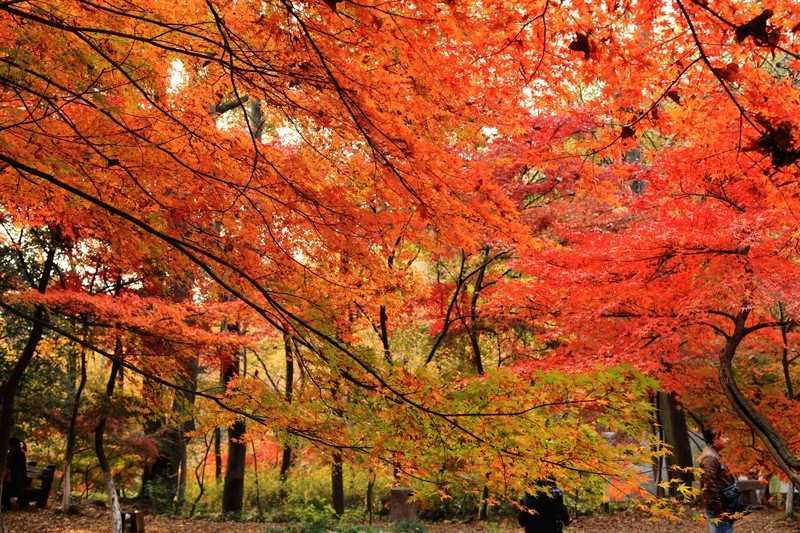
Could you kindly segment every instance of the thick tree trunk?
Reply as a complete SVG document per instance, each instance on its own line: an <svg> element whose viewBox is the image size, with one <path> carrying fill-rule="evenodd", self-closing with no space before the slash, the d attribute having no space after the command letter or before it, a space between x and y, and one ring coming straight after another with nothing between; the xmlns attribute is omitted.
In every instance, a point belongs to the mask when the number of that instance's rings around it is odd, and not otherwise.
<svg viewBox="0 0 800 533"><path fill-rule="evenodd" d="M657 497L665 497L665 490L661 485L663 474L664 459L661 451L663 446L664 438L663 426L660 420L661 416L661 412L659 404L660 397L657 392L650 397L654 408L653 416L651 419L651 426L656 438L652 448L655 453L652 460L653 468L653 479L655 487L655 492Z"/></svg>
<svg viewBox="0 0 800 533"><path fill-rule="evenodd" d="M71 492L71 465L76 439L76 425L82 393L87 380L86 361L86 355L84 350L81 350L80 359L80 376L78 385L73 400L72 412L68 429L64 465L62 487L62 511L68 512L72 505Z"/></svg>
<svg viewBox="0 0 800 533"><path fill-rule="evenodd" d="M228 429L228 454L222 496L222 513L240 514L243 509L245 469L246 445L244 438L246 428L244 420L236 420ZM240 357L236 353L225 366L223 374L223 381L226 386L233 378L239 374Z"/></svg>
<svg viewBox="0 0 800 533"><path fill-rule="evenodd" d="M8 442L14 427L14 404L19 387L24 374L32 359L43 335L46 313L43 307L37 306L34 313L34 321L25 346L11 370L7 379L0 387L0 399L2 403L0 410L0 472L5 472L8 452ZM55 248L47 252L42 274L36 289L41 293L46 292L52 270L55 254ZM2 501L2 484L0 484L0 501Z"/></svg>
<svg viewBox="0 0 800 533"><path fill-rule="evenodd" d="M682 483L691 486L693 479L691 472L680 470L693 467L693 463L687 425L684 412L673 395L658 391L659 420L662 426L664 442L670 446L671 453L666 456L667 470L669 479L680 479ZM669 491L671 496L675 496L677 492L677 486L671 483Z"/></svg>
<svg viewBox="0 0 800 533"><path fill-rule="evenodd" d="M106 388L106 394L98 423L95 429L94 440L95 450L99 464L104 476L112 522L112 533L122 533L122 521L120 505L111 470L104 449L104 435L111 402L119 370L121 366L122 352L121 340L117 337L114 353L115 357L112 363L110 375Z"/></svg>
<svg viewBox="0 0 800 533"><path fill-rule="evenodd" d="M344 512L345 503L344 502L344 490L343 467L343 463L341 454L337 452L334 452L331 467L332 501L332 505L335 512L340 517Z"/></svg>
<svg viewBox="0 0 800 533"><path fill-rule="evenodd" d="M180 430L174 427L165 427L163 419L150 419L146 426L147 433L155 436L158 455L151 465L146 463L143 471L141 488L138 498L141 502L151 506L158 512L167 512L172 509L178 489L178 480L181 455L181 439ZM153 394L157 394L161 391L156 387Z"/></svg>
<svg viewBox="0 0 800 533"><path fill-rule="evenodd" d="M146 432L155 438L158 454L153 463L146 463L143 470L141 488L137 499L150 506L157 512L163 513L181 509L185 501L186 469L186 433L195 428L191 414L191 407L195 400L193 392L176 391L170 413L156 413L146 422ZM194 391L196 387L196 379L199 371L196 359L183 362L184 369L188 377L182 384L189 390ZM150 395L156 397L164 392L162 386L146 380L144 385L150 389Z"/></svg>
<svg viewBox="0 0 800 533"><path fill-rule="evenodd" d="M736 317L734 333L727 337L725 346L720 355L719 379L723 389L735 412L751 429L763 443L776 463L795 485L800 485L800 460L791 451L785 441L766 418L760 413L744 395L737 385L732 365L738 347L744 337L752 331L747 329L745 325L749 314L748 310L743 309Z"/></svg>
<svg viewBox="0 0 800 533"><path fill-rule="evenodd" d="M243 420L237 420L228 430L228 457L224 480L222 503L223 513L231 513L235 515L241 513L243 507L246 447L244 440L245 430L245 424Z"/></svg>

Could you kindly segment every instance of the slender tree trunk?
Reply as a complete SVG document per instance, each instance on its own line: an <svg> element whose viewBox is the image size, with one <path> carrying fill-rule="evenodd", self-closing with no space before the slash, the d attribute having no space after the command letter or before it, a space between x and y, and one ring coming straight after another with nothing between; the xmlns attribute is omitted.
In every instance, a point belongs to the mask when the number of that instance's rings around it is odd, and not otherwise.
<svg viewBox="0 0 800 533"><path fill-rule="evenodd" d="M256 493L256 503L259 520L263 517L263 511L260 492L260 486L258 466L257 455L256 451L255 442L253 438L251 438L251 446L253 458L254 474L254 478Z"/></svg>
<svg viewBox="0 0 800 533"><path fill-rule="evenodd" d="M37 306L34 313L34 320L25 346L11 370L7 379L0 387L0 399L2 403L0 410L0 472L4 472L6 467L8 451L8 442L14 427L14 403L22 378L34 355L43 334L46 317L45 309L41 306ZM47 288L52 270L55 254L55 248L48 251L41 276L37 288L40 293L44 293ZM0 484L0 501L2 501L2 484Z"/></svg>
<svg viewBox="0 0 800 533"><path fill-rule="evenodd" d="M782 356L781 360L785 384L785 393L787 398L791 400L795 399L793 382L791 374L791 361L789 358L789 339L788 341L789 326L785 324L781 326L782 344ZM779 319L784 323L787 319L783 303L779 304Z"/></svg>
<svg viewBox="0 0 800 533"><path fill-rule="evenodd" d="M384 353L384 358L388 364L392 364L393 360L390 348L388 329L388 315L385 305L380 305L379 310L379 333ZM389 255L387 259L387 265L390 270L392 270L396 252L402 241L402 236L399 236L395 242L394 247Z"/></svg>
<svg viewBox="0 0 800 533"><path fill-rule="evenodd" d="M390 349L388 330L388 317L386 308L384 305L380 305L379 310L379 319L380 337L384 353L384 358L388 364L392 364L392 355Z"/></svg>
<svg viewBox="0 0 800 533"><path fill-rule="evenodd" d="M222 456L221 452L222 444L221 429L218 427L214 429L213 441L214 441L214 465L215 480L218 484L222 479Z"/></svg>
<svg viewBox="0 0 800 533"><path fill-rule="evenodd" d="M74 452L76 437L76 425L82 393L87 380L86 361L86 357L85 350L81 349L80 358L80 376L78 385L73 400L72 412L68 429L66 448L65 454L62 487L62 511L68 512L72 505L71 490L71 464Z"/></svg>
<svg viewBox="0 0 800 533"><path fill-rule="evenodd" d="M115 357L112 363L109 379L107 383L105 396L99 421L95 429L94 442L96 455L103 474L111 512L112 526L112 533L122 533L122 520L120 504L109 463L105 454L104 445L104 435L113 394L119 370L121 368L122 350L121 341L118 336L116 340L114 353Z"/></svg>
<svg viewBox="0 0 800 533"><path fill-rule="evenodd" d="M795 488L794 484L790 482L788 487L788 491L786 495L785 506L785 515L791 517L794 513L794 494Z"/></svg>
<svg viewBox="0 0 800 533"><path fill-rule="evenodd" d="M370 526L373 521L373 506L374 496L375 474L374 470L371 467L368 474L368 481L366 495L366 509Z"/></svg>
<svg viewBox="0 0 800 533"><path fill-rule="evenodd" d="M185 366L189 377L187 381L187 388L193 392L184 392L179 395L182 399L180 406L180 410L187 418L183 421L178 443L179 472L176 501L176 511L180 512L186 501L186 492L188 475L187 471L188 467L187 449L189 442L186 435L195 430L195 420L193 410L196 397L195 393L200 369L197 357L187 361Z"/></svg>
<svg viewBox="0 0 800 533"><path fill-rule="evenodd" d="M187 471L187 440L184 433L181 432L179 446L180 446L179 455L179 473L175 509L177 513L180 513L185 503L186 499Z"/></svg>
<svg viewBox="0 0 800 533"><path fill-rule="evenodd" d="M288 472L291 466L292 458L292 448L288 445L284 445L282 452L282 455L280 469L279 478L281 482L285 482L288 478Z"/></svg>
<svg viewBox="0 0 800 533"><path fill-rule="evenodd" d="M470 301L470 320L468 330L469 337L472 350L475 369L478 375L484 375L484 370L479 342L479 337L480 333L479 329L478 312L477 305L480 293L483 287L483 281L488 264L484 261L477 274L472 295ZM488 255L488 249L485 255Z"/></svg>
<svg viewBox="0 0 800 533"><path fill-rule="evenodd" d="M654 409L651 425L653 429L656 440L653 446L655 453L652 460L653 464L653 478L655 486L655 492L657 497L661 497L665 496L664 488L661 486L664 461L662 454L658 453L662 448L664 440L663 427L661 420L661 411L659 403L660 397L658 393L652 394L652 401Z"/></svg>
<svg viewBox="0 0 800 533"><path fill-rule="evenodd" d="M222 429L218 427L214 431L214 444L215 480L218 485L222 480ZM225 377L225 366L223 363L220 367L219 382L224 392L226 386ZM222 328L226 328L225 324L223 324Z"/></svg>
<svg viewBox="0 0 800 533"><path fill-rule="evenodd" d="M484 485L481 498L478 520L488 520L488 507L489 491L488 487L485 483Z"/></svg>
<svg viewBox="0 0 800 533"><path fill-rule="evenodd" d="M340 517L344 512L344 490L343 467L343 463L341 454L334 451L331 469L332 499L332 505L335 512Z"/></svg>
<svg viewBox="0 0 800 533"><path fill-rule="evenodd" d="M190 517L194 515L197 506L204 493L206 464L209 452L212 445L212 440L210 440L204 435L205 450L202 459L195 468L195 478L198 485L198 492L192 504L189 514Z"/></svg>
<svg viewBox="0 0 800 533"><path fill-rule="evenodd" d="M485 274L488 263L484 261L477 274L470 302L470 317L468 333L473 354L473 361L477 375L484 375L484 370L481 351L479 341L480 334L478 316L478 301L483 284ZM478 518L480 520L486 520L488 516L488 505L489 491L488 487L485 483L482 490ZM488 257L489 253L488 247L484 252L484 258Z"/></svg>
<svg viewBox="0 0 800 533"><path fill-rule="evenodd" d="M228 455L223 487L222 502L222 513L240 514L243 508L246 448L244 437L246 428L244 420L238 419L228 429ZM233 378L239 374L239 366L240 360L238 352L231 359L225 367L224 376L224 382L226 386Z"/></svg>
<svg viewBox="0 0 800 533"><path fill-rule="evenodd" d="M293 343L290 334L284 334L285 352L285 399L287 403L291 403L293 398L294 364ZM279 478L283 482L287 481L289 468L291 467L292 453L292 449L287 443L283 448Z"/></svg>

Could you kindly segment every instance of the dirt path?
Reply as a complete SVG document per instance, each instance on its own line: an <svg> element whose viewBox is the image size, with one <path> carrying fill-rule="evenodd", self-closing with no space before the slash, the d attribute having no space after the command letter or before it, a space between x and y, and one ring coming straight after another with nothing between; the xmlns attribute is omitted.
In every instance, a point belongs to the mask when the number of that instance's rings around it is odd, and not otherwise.
<svg viewBox="0 0 800 533"><path fill-rule="evenodd" d="M3 516L9 533L106 533L109 529L109 522L106 511L89 510L82 516L64 515L51 510L12 512ZM704 524L688 517L678 522L654 521L638 513L618 513L613 515L582 517L572 523L565 533L702 533L706 531ZM224 522L176 519L158 516L148 516L146 523L146 533L263 533L269 531L281 531L285 528L276 524ZM788 523L779 511L771 510L754 513L736 524L736 533L800 533L800 522ZM519 532L520 528L510 521L484 524L470 523L429 524L428 533L482 532L493 533ZM386 528L386 532L391 532L392 528Z"/></svg>
<svg viewBox="0 0 800 533"><path fill-rule="evenodd" d="M680 522L654 521L640 514L626 513L618 513L613 515L589 517L580 519L572 526L567 529L569 533L629 532L634 533L702 533L707 531L706 526L702 518L695 520L688 516ZM800 533L800 523L796 522L792 525L784 519L783 513L773 510L768 510L753 513L738 522L735 527L736 533Z"/></svg>

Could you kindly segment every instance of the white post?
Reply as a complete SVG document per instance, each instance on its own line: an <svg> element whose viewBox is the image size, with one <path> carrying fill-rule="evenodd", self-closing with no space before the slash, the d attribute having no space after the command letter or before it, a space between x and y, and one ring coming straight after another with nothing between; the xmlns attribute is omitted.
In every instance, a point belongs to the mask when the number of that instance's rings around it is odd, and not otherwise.
<svg viewBox="0 0 800 533"><path fill-rule="evenodd" d="M68 513L72 504L71 497L71 463L65 461L64 467L64 471L62 479L62 512Z"/></svg>
<svg viewBox="0 0 800 533"><path fill-rule="evenodd" d="M109 506L111 511L112 529L112 533L123 533L123 527L120 503L112 476L110 472L106 472L105 475L106 487L109 500Z"/></svg>

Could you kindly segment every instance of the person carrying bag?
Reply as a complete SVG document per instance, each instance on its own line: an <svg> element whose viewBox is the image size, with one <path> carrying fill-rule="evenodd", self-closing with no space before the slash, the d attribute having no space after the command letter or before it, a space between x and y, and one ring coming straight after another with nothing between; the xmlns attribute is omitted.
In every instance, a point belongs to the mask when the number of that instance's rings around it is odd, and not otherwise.
<svg viewBox="0 0 800 533"><path fill-rule="evenodd" d="M734 533L735 513L741 512L745 509L741 502L741 494L737 487L735 478L721 462L720 453L727 443L727 439L716 434L709 430L705 432L705 439L708 444L703 450L698 458L698 463L702 469L701 484L703 502L707 519L709 533Z"/></svg>

